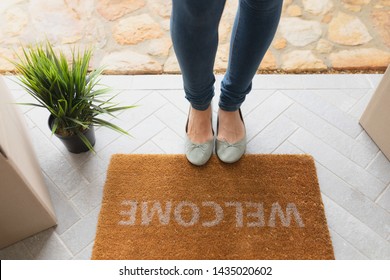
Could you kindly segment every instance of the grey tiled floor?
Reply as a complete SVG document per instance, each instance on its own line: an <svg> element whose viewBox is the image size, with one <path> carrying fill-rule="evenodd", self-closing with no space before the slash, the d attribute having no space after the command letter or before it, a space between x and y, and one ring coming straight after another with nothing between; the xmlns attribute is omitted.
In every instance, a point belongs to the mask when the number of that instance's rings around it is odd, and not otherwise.
<svg viewBox="0 0 390 280"><path fill-rule="evenodd" d="M390 163L357 122L383 75L262 75L254 77L253 90L242 107L247 129L248 141L248 153L308 153L314 156L327 218L337 259L390 259ZM97 129L97 156L87 153L79 155L69 154L55 137L51 138L47 125L47 113L39 108L22 107L53 202L58 218L58 226L38 234L0 251L0 259L89 259L91 254L107 165L110 157L114 153L183 153L182 145L188 104L183 95L181 76L105 76L102 82L122 91L117 99L126 104L140 104L137 108L121 113L115 122L131 132L132 138L122 136L104 128ZM19 101L29 101L29 97L11 81L7 82ZM214 101L214 121L216 116L220 76L218 76Z"/></svg>

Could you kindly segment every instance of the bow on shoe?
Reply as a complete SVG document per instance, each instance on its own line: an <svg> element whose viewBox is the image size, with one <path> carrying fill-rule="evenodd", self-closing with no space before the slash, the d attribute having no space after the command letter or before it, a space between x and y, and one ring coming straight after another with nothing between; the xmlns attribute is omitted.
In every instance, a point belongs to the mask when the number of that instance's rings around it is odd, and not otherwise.
<svg viewBox="0 0 390 280"><path fill-rule="evenodd" d="M195 143L191 143L189 148L192 150L198 148L199 148L203 151L206 151L207 150L207 146L203 143L199 144Z"/></svg>

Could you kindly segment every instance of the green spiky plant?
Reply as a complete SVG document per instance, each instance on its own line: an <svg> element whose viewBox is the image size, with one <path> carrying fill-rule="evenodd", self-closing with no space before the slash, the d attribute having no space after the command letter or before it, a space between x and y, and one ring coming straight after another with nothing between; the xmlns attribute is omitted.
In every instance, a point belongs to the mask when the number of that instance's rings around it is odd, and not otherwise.
<svg viewBox="0 0 390 280"><path fill-rule="evenodd" d="M98 68L88 73L89 64L92 56L92 52L91 48L87 49L83 52L77 51L73 47L71 61L69 63L63 51L55 52L52 45L47 41L46 43L38 44L34 46L22 47L22 55L17 55L18 61L12 61L20 75L18 77L19 83L38 103L25 103L23 104L46 108L54 118L51 128L53 134L57 134L63 136L68 136L77 135L92 152L93 150L92 145L84 135L83 131L94 125L99 125L107 127L121 133L128 135L128 132L122 129L114 124L98 117L103 114L114 116L113 112L129 109L136 106L120 106L112 101L115 96L111 96L107 99L103 99L107 94L111 92L111 89L100 84L100 77L103 71L103 67Z"/></svg>

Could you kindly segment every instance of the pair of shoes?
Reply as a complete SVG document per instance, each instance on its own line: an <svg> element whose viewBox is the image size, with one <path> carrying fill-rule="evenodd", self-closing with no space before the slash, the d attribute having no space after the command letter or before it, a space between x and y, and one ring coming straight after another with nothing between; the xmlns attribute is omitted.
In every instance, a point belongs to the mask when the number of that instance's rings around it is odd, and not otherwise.
<svg viewBox="0 0 390 280"><path fill-rule="evenodd" d="M227 163L233 163L239 160L245 152L246 148L246 130L245 133L244 137L240 141L233 143L229 143L229 142L216 139L216 153L219 159L224 162ZM241 109L239 109L239 111L240 117L243 123L245 129L245 124L242 116ZM219 122L219 118L217 118L217 136L218 134Z"/></svg>
<svg viewBox="0 0 390 280"><path fill-rule="evenodd" d="M205 164L210 158L213 152L214 146L214 131L212 127L213 138L210 140L206 142L202 143L195 143L191 141L187 133L188 129L189 115L190 111L189 111L187 119L187 121L185 129L185 153L188 160L190 162L195 165L200 166ZM211 127L212 125L212 118L211 120Z"/></svg>

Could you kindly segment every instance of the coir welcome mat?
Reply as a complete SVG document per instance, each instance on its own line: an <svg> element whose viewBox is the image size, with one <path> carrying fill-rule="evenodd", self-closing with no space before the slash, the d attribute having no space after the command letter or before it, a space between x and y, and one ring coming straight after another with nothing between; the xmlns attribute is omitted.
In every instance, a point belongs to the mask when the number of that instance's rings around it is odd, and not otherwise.
<svg viewBox="0 0 390 280"><path fill-rule="evenodd" d="M247 154L239 161L233 164L224 164L214 154L206 165L200 167L194 166L186 160L185 155L159 155L114 155L110 162L92 257L92 259L333 259L334 255L323 207L313 159L310 155L261 155Z"/></svg>

